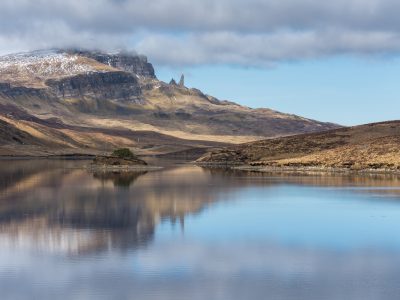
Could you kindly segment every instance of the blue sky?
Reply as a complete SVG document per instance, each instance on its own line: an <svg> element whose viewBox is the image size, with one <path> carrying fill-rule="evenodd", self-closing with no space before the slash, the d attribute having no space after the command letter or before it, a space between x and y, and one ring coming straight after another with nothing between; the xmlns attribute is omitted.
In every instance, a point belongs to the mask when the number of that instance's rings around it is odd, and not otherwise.
<svg viewBox="0 0 400 300"><path fill-rule="evenodd" d="M337 57L290 63L283 63L273 68L261 69L230 66L207 66L184 68L157 67L157 75L161 80L169 81L173 75L178 80L181 72L186 73L186 82L188 86L199 88L205 92L221 99L231 100L250 107L267 107L284 112L296 114L315 119L349 125L353 125L388 120L399 119L400 105L400 59L392 58L371 59L352 57Z"/></svg>

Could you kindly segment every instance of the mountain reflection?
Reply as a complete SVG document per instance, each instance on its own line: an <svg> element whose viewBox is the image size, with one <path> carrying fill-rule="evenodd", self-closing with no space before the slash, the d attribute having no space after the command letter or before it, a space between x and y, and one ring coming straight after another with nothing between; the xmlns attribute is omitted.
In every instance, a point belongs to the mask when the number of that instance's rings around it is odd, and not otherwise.
<svg viewBox="0 0 400 300"><path fill-rule="evenodd" d="M73 161L57 161L40 160L36 161L0 161L0 242L11 247L25 247L46 251L74 254L92 253L110 249L127 250L147 245L154 237L155 229L160 222L180 223L183 229L186 216L200 212L214 202L229 199L229 192L248 186L274 186L282 184L353 187L370 187L357 192L376 192L373 188L388 187L394 188L381 192L399 194L399 178L391 176L345 176L329 175L297 176L285 174L265 174L253 172L203 168L192 166L170 167L160 171L144 172L102 172L90 173L83 168L85 162Z"/></svg>
<svg viewBox="0 0 400 300"><path fill-rule="evenodd" d="M83 162L35 161L15 161L11 163L1 162L0 180L3 184L0 189L0 233L2 242L14 247L27 247L40 250L74 254L102 251L109 249L133 249L149 243L153 238L156 225L163 221L179 222L183 228L185 216L199 212L209 204L216 200L221 188L205 171L197 167L171 168L158 172L97 172L92 174L82 168Z"/></svg>

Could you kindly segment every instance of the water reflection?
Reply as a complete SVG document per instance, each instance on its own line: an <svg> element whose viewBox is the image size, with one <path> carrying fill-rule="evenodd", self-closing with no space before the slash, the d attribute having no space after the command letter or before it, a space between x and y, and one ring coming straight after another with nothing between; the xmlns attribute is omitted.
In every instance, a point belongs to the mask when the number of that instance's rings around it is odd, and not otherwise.
<svg viewBox="0 0 400 300"><path fill-rule="evenodd" d="M207 205L215 200L220 187L207 173L198 167L171 168L161 172L100 172L90 173L81 167L81 162L40 161L26 162L16 161L11 164L1 162L4 166L0 174L1 187L0 192L0 232L7 237L7 241L16 247L27 246L38 249L80 254L105 250L110 248L127 249L145 245L153 239L155 227L164 220L179 224L183 228L186 215L200 212Z"/></svg>
<svg viewBox="0 0 400 300"><path fill-rule="evenodd" d="M400 224L400 180L397 176L377 175L353 176L310 174L268 174L187 166L167 166L164 170L147 172L89 172L81 168L83 162L39 161L26 161L0 162L0 288L3 299L128 299L133 297L142 299L396 299L400 286L397 282L400 268L400 234L396 229Z"/></svg>
<svg viewBox="0 0 400 300"><path fill-rule="evenodd" d="M317 187L332 187L347 188L352 190L366 193L383 194L394 196L400 196L400 175L396 174L381 174L377 173L365 174L343 173L311 172L261 172L241 170L217 168L209 168L205 167L204 170L214 177L238 177L254 186L261 185L272 185L287 184Z"/></svg>
<svg viewBox="0 0 400 300"><path fill-rule="evenodd" d="M93 177L102 181L103 182L108 181L112 181L114 184L114 186L121 187L128 187L132 185L136 180L138 178L143 175L147 173L148 172L142 171L97 171L93 172Z"/></svg>
<svg viewBox="0 0 400 300"><path fill-rule="evenodd" d="M83 162L49 161L28 161L1 162L0 183L0 231L3 241L16 247L23 246L42 250L76 254L103 251L110 248L131 249L148 244L153 238L157 224L165 220L180 224L183 231L186 216L200 212L210 204L225 199L217 197L248 186L260 186L264 187L288 184L333 187L337 186L354 188L369 187L357 191L364 193L376 193L380 187L386 187L380 193L394 195L399 193L399 177L379 175L357 176L296 176L284 174L266 174L244 171L202 168L192 166L167 168L166 170L153 172L100 172L90 173L81 167Z"/></svg>

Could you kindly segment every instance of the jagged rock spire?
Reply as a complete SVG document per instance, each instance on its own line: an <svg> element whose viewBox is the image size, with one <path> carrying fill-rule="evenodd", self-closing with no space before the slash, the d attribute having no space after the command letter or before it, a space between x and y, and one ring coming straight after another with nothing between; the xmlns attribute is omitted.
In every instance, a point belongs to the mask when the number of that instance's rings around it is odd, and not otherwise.
<svg viewBox="0 0 400 300"><path fill-rule="evenodd" d="M169 84L172 85L178 86L180 87L184 87L185 85L185 81L184 74L182 74L180 78L179 83L176 82L174 78L172 78Z"/></svg>
<svg viewBox="0 0 400 300"><path fill-rule="evenodd" d="M182 74L180 79L179 84L180 87L184 87L185 85L185 81L184 74Z"/></svg>

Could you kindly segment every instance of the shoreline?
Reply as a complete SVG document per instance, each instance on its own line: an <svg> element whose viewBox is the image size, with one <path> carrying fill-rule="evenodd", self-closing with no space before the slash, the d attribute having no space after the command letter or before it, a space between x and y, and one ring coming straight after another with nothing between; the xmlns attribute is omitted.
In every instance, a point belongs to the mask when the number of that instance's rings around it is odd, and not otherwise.
<svg viewBox="0 0 400 300"><path fill-rule="evenodd" d="M193 161L184 163L194 165L201 167L228 169L266 173L281 173L304 174L310 174L317 173L321 174L362 175L368 174L387 175L400 175L400 169L374 169L370 168L358 169L354 169L339 167L302 166L253 166L240 163L214 162L216 163L204 162L199 162ZM40 156L28 155L0 155L0 161L15 160L73 160L77 161L84 160L91 160L97 155L87 154L62 154L60 155L44 155ZM87 165L83 167L90 171L147 171L164 169L164 167L160 165L153 165L149 166L141 165L135 165L131 166L127 165L112 166L102 165L97 166L91 165Z"/></svg>
<svg viewBox="0 0 400 300"><path fill-rule="evenodd" d="M266 173L281 173L304 174L311 174L315 173L324 174L330 174L353 175L369 175L367 174L375 175L400 175L400 170L388 169L373 169L369 168L361 169L355 169L335 167L318 167L302 166L296 167L274 166L254 166L242 164L234 163L195 163L194 164L201 167L216 168L226 168L236 170L257 172Z"/></svg>
<svg viewBox="0 0 400 300"><path fill-rule="evenodd" d="M65 154L61 155L45 155L41 156L21 155L0 156L0 161L16 161L21 160L25 161L36 160L49 160L82 161L90 161L94 159L97 155L85 154ZM80 169L85 169L89 171L115 172L122 171L128 172L131 171L149 171L160 170L164 168L163 166L151 165L95 165L88 163L77 168Z"/></svg>
<svg viewBox="0 0 400 300"><path fill-rule="evenodd" d="M127 171L125 172L134 171L149 171L160 170L164 168L165 167L159 166L151 166L137 165L133 166L125 165L114 166L100 165L99 166L93 165L87 165L86 164L85 169L89 171L97 171L110 172Z"/></svg>
<svg viewBox="0 0 400 300"><path fill-rule="evenodd" d="M88 160L92 159L97 156L96 155L88 154L63 154L57 155L39 155L38 156L34 155L0 155L0 160L34 160L47 159L52 160L50 159L69 160Z"/></svg>

